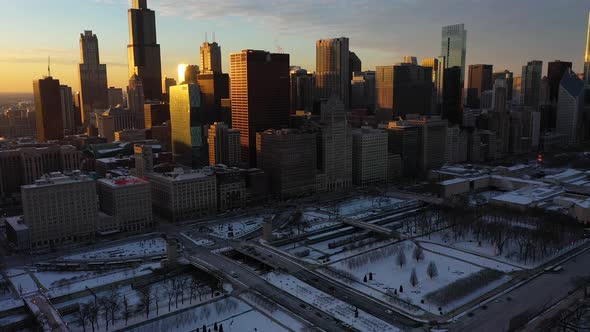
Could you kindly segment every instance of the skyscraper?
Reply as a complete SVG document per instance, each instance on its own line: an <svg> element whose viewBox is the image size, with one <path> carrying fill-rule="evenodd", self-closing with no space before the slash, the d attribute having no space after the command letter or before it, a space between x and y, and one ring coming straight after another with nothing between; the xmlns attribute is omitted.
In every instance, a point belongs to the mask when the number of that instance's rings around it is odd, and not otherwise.
<svg viewBox="0 0 590 332"><path fill-rule="evenodd" d="M62 115L62 106L60 86L59 80L54 79L50 76L45 78L33 81L34 98L36 114L37 137L40 142L45 142L49 140L61 140L64 136L64 129Z"/></svg>
<svg viewBox="0 0 590 332"><path fill-rule="evenodd" d="M425 115L429 115L432 107L432 92L433 88L432 79L432 69L425 67L404 63L391 66L377 66L375 78L376 90L376 109L392 110L394 115L398 116L402 116L415 113Z"/></svg>
<svg viewBox="0 0 590 332"><path fill-rule="evenodd" d="M362 71L362 62L360 58L353 52L349 50L349 61L350 77L352 77L352 73Z"/></svg>
<svg viewBox="0 0 590 332"><path fill-rule="evenodd" d="M184 165L194 167L198 167L207 165L208 152L206 146L204 127L200 118L201 108L201 93L198 85L194 83L175 85L170 88L170 115L172 131L172 151L177 162Z"/></svg>
<svg viewBox="0 0 590 332"><path fill-rule="evenodd" d="M539 98L540 94L541 82L542 70L543 62L539 60L528 61L527 65L522 67L521 92L521 97L522 105L527 106L531 106L535 107L539 105Z"/></svg>
<svg viewBox="0 0 590 332"><path fill-rule="evenodd" d="M66 85L60 85L60 91L61 105L63 126L64 130L69 134L76 134L76 127L75 110L73 96L72 88Z"/></svg>
<svg viewBox="0 0 590 332"><path fill-rule="evenodd" d="M584 75L586 84L590 84L590 12L589 14L588 26L587 37L586 50L585 54L584 67Z"/></svg>
<svg viewBox="0 0 590 332"><path fill-rule="evenodd" d="M442 28L442 32L441 55L444 59L443 68L445 69L453 67L461 67L461 88L464 88L465 67L466 59L466 40L467 32L464 28L464 24L455 24L457 25L446 26Z"/></svg>
<svg viewBox="0 0 590 332"><path fill-rule="evenodd" d="M403 63L417 65L417 57L413 56L404 56L403 59Z"/></svg>
<svg viewBox="0 0 590 332"><path fill-rule="evenodd" d="M147 0L133 0L132 8L128 10L129 30L130 43L128 46L128 76L131 77L136 74L140 77L143 83L143 88L146 100L160 100L162 92L160 46L157 42L156 33L155 12L147 8Z"/></svg>
<svg viewBox="0 0 590 332"><path fill-rule="evenodd" d="M473 65L470 65L468 69L468 77L467 104L469 108L476 109L480 108L480 100L483 92L486 91L492 90L493 84L492 77L493 69L493 65L477 64Z"/></svg>
<svg viewBox="0 0 590 332"><path fill-rule="evenodd" d="M208 125L221 121L228 122L232 119L224 118L224 114L222 114L221 100L229 98L229 75L218 72L213 72L209 71L208 73L197 75L197 79L196 81L199 86L201 94L201 107L204 113L203 122Z"/></svg>
<svg viewBox="0 0 590 332"><path fill-rule="evenodd" d="M552 103L557 103L559 96L559 88L560 82L566 72L567 73L572 67L572 62L564 62L556 60L548 63L548 70L547 74L549 86L549 101Z"/></svg>
<svg viewBox="0 0 590 332"><path fill-rule="evenodd" d="M205 74L210 73L222 73L221 50L220 46L215 42L212 43L204 42L200 48L200 63L201 73Z"/></svg>
<svg viewBox="0 0 590 332"><path fill-rule="evenodd" d="M564 75L560 82L559 99L557 105L557 109L556 132L568 136L568 143L576 143L580 141L580 129L583 122L581 119L584 106L584 94L585 96L584 82L575 73L570 70L568 70Z"/></svg>
<svg viewBox="0 0 590 332"><path fill-rule="evenodd" d="M289 89L289 54L275 54L264 51L254 50L242 50L241 52L231 54L230 71L231 87L230 93L232 112L232 127L241 131L242 160L252 166L256 166L256 133L271 128L277 129L287 127L289 119L290 94Z"/></svg>
<svg viewBox="0 0 590 332"><path fill-rule="evenodd" d="M315 76L307 71L306 69L299 69L295 70L291 70L290 75L291 99L291 111L302 110L311 111L314 103L314 84Z"/></svg>
<svg viewBox="0 0 590 332"><path fill-rule="evenodd" d="M500 79L505 81L506 85L506 94L507 100L511 102L513 98L513 82L514 78L513 76L513 72L509 71L510 70L506 70L502 72L497 72L493 74L493 82L495 83L496 80Z"/></svg>
<svg viewBox="0 0 590 332"><path fill-rule="evenodd" d="M450 122L457 124L462 124L462 93L461 72L461 68L457 66L442 70L442 78L440 82L442 86L441 100L442 102L442 116Z"/></svg>
<svg viewBox="0 0 590 332"><path fill-rule="evenodd" d="M319 40L316 43L316 99L327 99L333 94L337 95L340 100L345 104L345 108L349 109L350 103L349 95L350 91L350 82L351 76L350 72L349 49L349 39L345 37Z"/></svg>
<svg viewBox="0 0 590 332"><path fill-rule="evenodd" d="M318 140L318 169L326 176L326 190L330 192L341 191L351 187L352 183L352 141L351 130L346 119L346 112L343 104L335 95L331 98L322 102L321 108L320 133Z"/></svg>
<svg viewBox="0 0 590 332"><path fill-rule="evenodd" d="M216 122L209 127L207 137L209 148L209 161L210 165L214 165L223 164L230 167L238 166L241 161L240 132L234 129L229 129L227 125L221 122Z"/></svg>
<svg viewBox="0 0 590 332"><path fill-rule="evenodd" d="M92 122L91 116L93 109L100 109L108 107L107 76L106 64L100 64L98 41L97 36L90 31L85 31L80 36L80 50L81 62L79 65L79 74L81 94L82 121L85 126Z"/></svg>

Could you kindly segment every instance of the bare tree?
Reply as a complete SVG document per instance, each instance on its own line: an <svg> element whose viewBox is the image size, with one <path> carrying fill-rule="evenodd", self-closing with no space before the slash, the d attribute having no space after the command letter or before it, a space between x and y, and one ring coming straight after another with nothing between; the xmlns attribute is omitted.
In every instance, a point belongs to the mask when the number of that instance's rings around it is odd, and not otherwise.
<svg viewBox="0 0 590 332"><path fill-rule="evenodd" d="M140 300L146 314L146 318L149 318L150 309L152 298L151 294L151 290L149 287L145 287L139 290L140 294Z"/></svg>
<svg viewBox="0 0 590 332"><path fill-rule="evenodd" d="M180 294L181 300L181 302L184 306L184 293L185 289L189 283L189 279L185 277L180 277L178 280L178 291Z"/></svg>
<svg viewBox="0 0 590 332"><path fill-rule="evenodd" d="M411 274L410 279L410 283L414 288L419 283L416 272L415 268L413 268Z"/></svg>
<svg viewBox="0 0 590 332"><path fill-rule="evenodd" d="M129 304L126 298L126 296L124 296L123 301L123 310L125 322L125 324L126 326L128 322L128 318L130 317L130 309Z"/></svg>
<svg viewBox="0 0 590 332"><path fill-rule="evenodd" d="M427 268L427 275L432 279L438 276L438 272L437 267L434 261L430 261L430 262Z"/></svg>
<svg viewBox="0 0 590 332"><path fill-rule="evenodd" d="M120 308L121 303L120 302L120 297L118 293L115 289L112 289L108 299L111 315L111 320L112 324L110 324L114 327L116 319L116 314L117 312Z"/></svg>
<svg viewBox="0 0 590 332"><path fill-rule="evenodd" d="M92 302L88 305L88 318L91 324L92 330L94 332L95 330L95 322L97 327L99 329L100 329L98 319L98 314L99 308L97 304Z"/></svg>
<svg viewBox="0 0 590 332"><path fill-rule="evenodd" d="M419 246L416 246L413 251L413 255L412 255L416 262L420 262L420 261L424 260L425 257L423 249Z"/></svg>
<svg viewBox="0 0 590 332"><path fill-rule="evenodd" d="M158 317L159 313L159 301L160 295L159 288L158 288L153 285L151 287L152 299L155 304L156 308L156 314Z"/></svg>
<svg viewBox="0 0 590 332"><path fill-rule="evenodd" d="M399 267L401 268L405 265L407 261L405 253L405 250L402 248L401 247L397 254L396 258L396 262Z"/></svg>
<svg viewBox="0 0 590 332"><path fill-rule="evenodd" d="M172 302L176 294L176 290L174 288L172 284L172 281L169 281L169 282L165 284L165 289L164 287L166 298L167 296L168 302L168 307L170 313L171 309Z"/></svg>
<svg viewBox="0 0 590 332"><path fill-rule="evenodd" d="M189 299L189 304L192 304L192 300L195 296L199 285L197 279L193 277L192 279L191 277L191 281L189 285L189 290L190 294Z"/></svg>
<svg viewBox="0 0 590 332"><path fill-rule="evenodd" d="M86 332L86 324L88 320L88 309L87 305L83 304L85 305L80 305L76 314L76 317L80 325L83 329L83 332Z"/></svg>
<svg viewBox="0 0 590 332"><path fill-rule="evenodd" d="M107 332L109 329L109 318L108 316L110 312L110 303L108 297L100 297L98 300L98 308L101 309L104 315L105 326Z"/></svg>

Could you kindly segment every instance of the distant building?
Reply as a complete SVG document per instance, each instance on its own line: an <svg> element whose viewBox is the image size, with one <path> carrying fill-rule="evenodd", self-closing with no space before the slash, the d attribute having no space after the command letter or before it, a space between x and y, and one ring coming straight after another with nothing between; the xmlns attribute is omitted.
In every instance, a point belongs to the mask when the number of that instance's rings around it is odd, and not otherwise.
<svg viewBox="0 0 590 332"><path fill-rule="evenodd" d="M413 56L404 56L403 59L402 63L416 65L418 65L417 57Z"/></svg>
<svg viewBox="0 0 590 332"><path fill-rule="evenodd" d="M474 65L469 65L468 75L467 98L467 107L474 109L480 108L481 98L483 92L492 90L493 84L492 76L493 74L493 65L476 64Z"/></svg>
<svg viewBox="0 0 590 332"><path fill-rule="evenodd" d="M506 92L507 100L511 102L513 98L513 87L514 77L513 72L509 71L510 70L506 70L503 72L499 72L493 73L493 81L496 82L496 80L500 79L505 81Z"/></svg>
<svg viewBox="0 0 590 332"><path fill-rule="evenodd" d="M37 137L40 142L44 142L54 140L61 140L64 136L64 129L62 115L62 106L60 85L59 80L56 80L51 77L37 80L33 82L33 86L36 117Z"/></svg>
<svg viewBox="0 0 590 332"><path fill-rule="evenodd" d="M31 249L59 247L65 243L75 242L92 239L97 229L97 210L98 206L95 181L88 177L79 173L69 176L58 172L54 172L38 180L33 184L22 186L21 190L25 223L30 230Z"/></svg>
<svg viewBox="0 0 590 332"><path fill-rule="evenodd" d="M206 128L205 124L200 117L202 112L202 101L199 86L193 83L173 86L170 90L170 106L172 149L175 159L179 163L191 167L200 167L208 164L208 153L206 145Z"/></svg>
<svg viewBox="0 0 590 332"><path fill-rule="evenodd" d="M80 36L80 48L81 62L78 67L80 83L82 120L85 127L92 121L92 114L94 109L104 109L108 107L107 76L107 72L106 65L100 63L98 42L97 36L90 31L85 31Z"/></svg>
<svg viewBox="0 0 590 332"><path fill-rule="evenodd" d="M144 126L148 129L154 126L158 126L170 120L170 103L148 103L144 105L144 122L145 120Z"/></svg>
<svg viewBox="0 0 590 332"><path fill-rule="evenodd" d="M403 121L398 121L394 122L389 122L387 129L388 139L388 151L389 155L400 155L402 164L402 174L406 177L413 177L417 175L419 170L418 169L417 157L418 149L418 128Z"/></svg>
<svg viewBox="0 0 590 332"><path fill-rule="evenodd" d="M539 104L541 84L543 62L538 60L529 61L526 65L522 67L521 94L521 104L525 106L530 106L537 107Z"/></svg>
<svg viewBox="0 0 590 332"><path fill-rule="evenodd" d="M361 129L356 129L352 131L352 177L354 185L363 186L373 185L387 182L388 160L388 136L387 132L380 130L363 128Z"/></svg>
<svg viewBox="0 0 590 332"><path fill-rule="evenodd" d="M108 90L108 107L115 107L119 106L123 107L126 106L123 97L123 89L121 88L109 87Z"/></svg>
<svg viewBox="0 0 590 332"><path fill-rule="evenodd" d="M304 110L311 112L313 108L314 100L315 78L314 74L310 73L304 69L298 69L296 70L291 70L290 75L291 98L290 107L291 112L299 110Z"/></svg>
<svg viewBox="0 0 590 332"><path fill-rule="evenodd" d="M147 176L151 185L152 195L152 203L155 211L164 217L173 222L192 220L198 219L210 215L215 214L217 210L217 201L216 178L214 173L205 169L199 170L184 170L180 168L176 168L173 172L167 173L149 173Z"/></svg>
<svg viewBox="0 0 590 332"><path fill-rule="evenodd" d="M112 223L107 225L98 225L98 229L103 232L115 231L132 232L144 231L153 227L152 207L150 183L145 180L132 176L127 177L107 178L98 180L98 194L101 211L112 217Z"/></svg>
<svg viewBox="0 0 590 332"><path fill-rule="evenodd" d="M201 121L206 125L210 125L216 122L225 121L229 120L224 117L222 109L222 99L226 99L229 98L229 75L220 73L209 73L207 74L201 74L197 76L197 83L198 83L201 95L201 104L202 112Z"/></svg>
<svg viewBox="0 0 590 332"><path fill-rule="evenodd" d="M589 12L588 26L587 39L586 44L586 48L584 60L584 80L587 85L590 85L590 14Z"/></svg>
<svg viewBox="0 0 590 332"><path fill-rule="evenodd" d="M576 74L569 70L563 77L560 82L559 97L557 105L557 115L556 132L568 136L568 143L571 144L578 143L580 136L580 127L583 123L582 119L582 111L584 106L585 88L584 81L580 79Z"/></svg>
<svg viewBox="0 0 590 332"><path fill-rule="evenodd" d="M248 195L247 193L246 182L247 170L233 167L228 167L224 165L215 165L204 168L210 170L211 170L215 173L217 188L217 205L218 211L223 213L227 211L245 207L247 202Z"/></svg>
<svg viewBox="0 0 590 332"><path fill-rule="evenodd" d="M200 48L200 67L203 74L215 73L220 74L222 73L221 50L220 46L215 42L210 43L204 42Z"/></svg>
<svg viewBox="0 0 590 332"><path fill-rule="evenodd" d="M240 134L239 130L231 129L230 130L226 124L217 122L209 127L208 132L209 162L210 165L215 165L222 164L231 167L241 165L241 155Z"/></svg>
<svg viewBox="0 0 590 332"><path fill-rule="evenodd" d="M394 116L403 116L410 114L417 113L427 115L431 113L433 88L432 80L432 72L431 68L408 64L400 64L391 66L377 66L375 78L376 108L393 111Z"/></svg>
<svg viewBox="0 0 590 332"><path fill-rule="evenodd" d="M548 63L548 71L547 75L549 86L549 103L557 103L559 96L559 90L561 80L568 71L572 69L572 63L557 60Z"/></svg>
<svg viewBox="0 0 590 332"><path fill-rule="evenodd" d="M312 132L306 132L290 129L284 129L282 130L268 130L263 132L257 133L257 151L258 165L267 175L270 181L270 187L272 193L281 197L288 197L314 193L316 186L317 163L316 146L317 134Z"/></svg>
<svg viewBox="0 0 590 332"><path fill-rule="evenodd" d="M114 137L115 141L128 142L130 142L144 140L146 139L145 129L123 129L122 131L118 131L114 133Z"/></svg>
<svg viewBox="0 0 590 332"><path fill-rule="evenodd" d="M351 109L367 109L371 111L375 110L375 96L376 88L375 83L376 71L366 71L364 72L357 72L353 73L353 77L351 83L351 92L350 96L351 100Z"/></svg>
<svg viewBox="0 0 590 332"><path fill-rule="evenodd" d="M128 47L128 77L136 75L141 78L145 99L150 100L160 100L162 93L161 61L160 54L160 46L157 42L155 16L155 12L147 8L147 0L133 0L132 4L132 8L128 10L129 32L130 39ZM143 105L138 109L143 110Z"/></svg>
<svg viewBox="0 0 590 332"><path fill-rule="evenodd" d="M346 190L352 186L352 141L351 130L346 119L346 112L344 108L344 104L335 96L321 103L320 132L318 139L318 157L317 161L319 172L325 174L326 181L326 190L329 192L336 192Z"/></svg>
<svg viewBox="0 0 590 332"><path fill-rule="evenodd" d="M75 109L73 97L72 88L66 85L60 85L60 91L61 105L63 125L66 134L70 135L76 133L77 129Z"/></svg>
<svg viewBox="0 0 590 332"><path fill-rule="evenodd" d="M442 114L443 118L447 119L450 123L461 124L462 118L462 90L463 92L461 77L461 68L457 66L438 71L443 74L439 78L439 82L442 82L442 90L439 95L442 102Z"/></svg>
<svg viewBox="0 0 590 332"><path fill-rule="evenodd" d="M132 111L138 113L144 111L145 99L143 83L140 77L136 75L132 75L129 80L129 84L127 88L127 98L128 108Z"/></svg>
<svg viewBox="0 0 590 332"><path fill-rule="evenodd" d="M162 93L164 93L167 95L169 95L169 91L170 87L176 85L177 83L177 82L174 78L165 76L164 77L162 80Z"/></svg>
<svg viewBox="0 0 590 332"><path fill-rule="evenodd" d="M442 119L438 116L425 117L409 116L407 120L408 125L417 126L418 136L417 134L418 153L417 157L418 165L418 169L423 172L440 167L444 164L445 154L445 146L448 122Z"/></svg>
<svg viewBox="0 0 590 332"><path fill-rule="evenodd" d="M351 77L350 62L349 39L345 37L339 38L317 40L316 45L316 78L315 82L316 92L315 99L327 99L334 93L345 105L348 110L350 103L350 81Z"/></svg>
<svg viewBox="0 0 590 332"><path fill-rule="evenodd" d="M135 144L134 147L135 173L139 178L145 178L147 174L154 171L154 161L153 150L150 145L140 144Z"/></svg>
<svg viewBox="0 0 590 332"><path fill-rule="evenodd" d="M464 88L465 67L466 59L466 46L467 32L464 27L464 24L455 24L457 25L446 26L442 28L442 42L441 44L442 70L454 67L460 67L461 71L459 75L461 88Z"/></svg>
<svg viewBox="0 0 590 332"><path fill-rule="evenodd" d="M263 51L249 50L242 50L241 52L230 54L231 100L231 127L241 132L242 160L251 166L256 166L256 133L271 128L283 128L288 127L290 102L289 83L289 54L274 54Z"/></svg>

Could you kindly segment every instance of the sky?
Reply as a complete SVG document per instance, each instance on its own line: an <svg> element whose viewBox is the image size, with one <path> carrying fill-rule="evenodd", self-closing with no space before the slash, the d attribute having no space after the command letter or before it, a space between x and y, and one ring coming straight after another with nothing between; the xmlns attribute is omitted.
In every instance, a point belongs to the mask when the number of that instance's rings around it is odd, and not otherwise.
<svg viewBox="0 0 590 332"><path fill-rule="evenodd" d="M590 2L586 0L309 0L148 0L148 7L156 11L158 41L161 46L162 75L176 76L176 68L179 63L199 64L199 45L214 32L222 50L224 72L229 72L229 54L244 49L259 49L289 53L291 64L315 71L315 43L317 39L345 36L350 38L350 47L363 61L363 70L374 70L376 65L389 65L400 62L405 54L420 58L437 57L440 52L441 26L464 23L467 30L467 64L481 63L493 64L495 71L509 69L520 75L522 65L533 59L543 60L545 73L547 62L556 59L573 62L574 70L582 71ZM87 29L98 35L101 62L107 64L109 86L123 87L127 85L127 57L128 31L127 10L130 6L130 0L0 0L0 92L31 92L33 80L47 74L47 57L51 56L51 75L78 90L79 34Z"/></svg>

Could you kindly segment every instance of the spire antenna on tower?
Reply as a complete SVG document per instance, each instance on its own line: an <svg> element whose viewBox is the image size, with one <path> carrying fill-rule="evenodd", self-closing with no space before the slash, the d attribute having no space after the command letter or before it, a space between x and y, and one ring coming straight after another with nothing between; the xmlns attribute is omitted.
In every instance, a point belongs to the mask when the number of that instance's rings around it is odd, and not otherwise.
<svg viewBox="0 0 590 332"><path fill-rule="evenodd" d="M208 35L206 31L205 33L205 41L207 44L208 40Z"/></svg>
<svg viewBox="0 0 590 332"><path fill-rule="evenodd" d="M215 43L216 42L215 37L215 32L211 33L213 34L213 43Z"/></svg>
<svg viewBox="0 0 590 332"><path fill-rule="evenodd" d="M51 73L50 64L51 66L50 60L50 56L48 56L48 77L51 77Z"/></svg>

